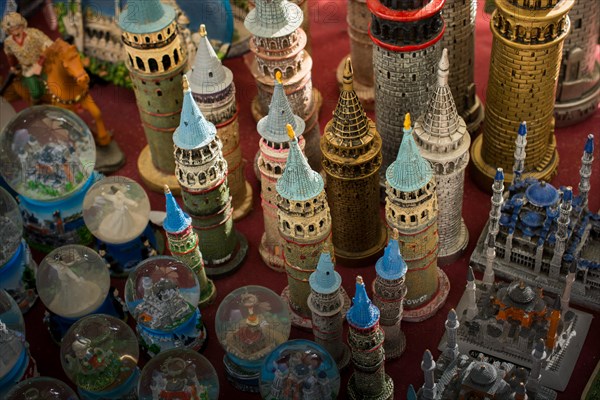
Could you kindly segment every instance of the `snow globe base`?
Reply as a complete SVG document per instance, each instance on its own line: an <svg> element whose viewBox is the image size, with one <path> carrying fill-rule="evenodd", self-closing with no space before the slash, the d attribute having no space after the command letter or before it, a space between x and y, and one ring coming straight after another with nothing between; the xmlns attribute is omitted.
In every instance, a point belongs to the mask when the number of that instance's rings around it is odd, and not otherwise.
<svg viewBox="0 0 600 400"><path fill-rule="evenodd" d="M140 376L140 370L136 367L135 371L131 375L127 381L120 386L109 391L99 392L91 392L78 388L78 394L82 400L133 400L137 400L137 388Z"/></svg>
<svg viewBox="0 0 600 400"><path fill-rule="evenodd" d="M227 380L238 390L246 392L258 393L259 391L260 366L256 370L244 368L235 363L228 355L225 355L223 361L225 369Z"/></svg>
<svg viewBox="0 0 600 400"><path fill-rule="evenodd" d="M0 267L0 288L5 289L10 296L16 301L22 313L26 313L31 307L38 297L35 291L35 271L37 266L31 255L28 245L23 239L17 251L7 263Z"/></svg>
<svg viewBox="0 0 600 400"><path fill-rule="evenodd" d="M20 382L27 379L39 376L36 363L29 353L28 349L25 348L21 354L18 361L8 374L1 378L0 379L0 398L4 399L9 390L15 385Z"/></svg>

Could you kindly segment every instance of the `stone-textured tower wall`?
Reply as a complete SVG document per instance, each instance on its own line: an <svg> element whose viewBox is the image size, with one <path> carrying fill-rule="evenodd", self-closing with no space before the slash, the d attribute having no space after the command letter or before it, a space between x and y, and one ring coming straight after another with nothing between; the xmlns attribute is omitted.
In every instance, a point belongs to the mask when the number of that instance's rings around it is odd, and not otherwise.
<svg viewBox="0 0 600 400"><path fill-rule="evenodd" d="M399 356L404 352L406 345L404 334L401 329L401 321L403 310L403 301L407 291L404 276L398 279L388 280L377 275L373 285L373 302L381 311L380 324L385 334L386 340L384 344L386 359L391 359ZM394 338L393 342L387 338Z"/></svg>
<svg viewBox="0 0 600 400"><path fill-rule="evenodd" d="M353 61L354 80L361 85L371 87L374 85L373 57L373 43L369 36L368 27L371 19L371 15L366 4L366 0L348 0L347 7L347 16L348 32L350 40L350 56Z"/></svg>
<svg viewBox="0 0 600 400"><path fill-rule="evenodd" d="M343 318L342 311L344 300L339 289L329 294L318 293L313 290L308 298L308 305L312 313L312 326L315 342L323 346L332 356L336 362L343 360L344 354L347 350L342 337L343 331Z"/></svg>
<svg viewBox="0 0 600 400"><path fill-rule="evenodd" d="M465 157L462 159L454 172L449 174L438 176L436 173L436 178L438 202L442 206L438 215L438 223L440 240L439 247L451 248L460 236L461 229L463 224L462 219L462 208L464 188L465 171L469 158L467 152ZM439 167L434 163L433 164L434 170Z"/></svg>

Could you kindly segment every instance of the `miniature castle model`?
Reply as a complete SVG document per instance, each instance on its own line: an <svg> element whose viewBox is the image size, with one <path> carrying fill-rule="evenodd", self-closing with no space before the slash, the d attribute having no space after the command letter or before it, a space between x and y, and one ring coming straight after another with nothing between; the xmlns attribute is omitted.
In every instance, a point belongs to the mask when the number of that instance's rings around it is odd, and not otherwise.
<svg viewBox="0 0 600 400"><path fill-rule="evenodd" d="M343 264L355 265L362 264L379 255L385 246L387 235L379 215L380 195L378 173L382 163L381 149L382 143L373 121L368 118L353 87L353 70L349 57L345 65L342 90L332 118L327 124L321 139L322 163L327 179L327 196L334 200L330 206L333 223L332 231L336 257Z"/></svg>
<svg viewBox="0 0 600 400"><path fill-rule="evenodd" d="M334 271L334 265L329 250L324 250L321 254L316 270L310 275L309 280L311 291L307 301L312 317L312 325L315 342L323 346L332 356L340 370L346 366L350 359L349 349L342 338L343 332L343 318L342 311L344 303L344 297L340 289L342 279L338 272Z"/></svg>
<svg viewBox="0 0 600 400"><path fill-rule="evenodd" d="M252 110L255 120L259 120L269 112L268 106L274 90L274 80L278 71L282 74L285 91L288 95L293 112L306 121L303 136L306 142L305 152L311 167L316 170L321 169L321 156L319 144L320 130L318 123L318 111L320 107L321 97L317 90L313 89L311 76L312 58L305 48L307 41L307 34L300 26L303 21L302 10L295 4L286 0L255 0L256 8L250 11L245 21L245 26L252 34L250 41L251 56L246 59L249 68L257 83L258 93L252 104Z"/></svg>
<svg viewBox="0 0 600 400"><path fill-rule="evenodd" d="M206 274L211 277L225 274L232 271L240 266L247 252L247 242L244 236L234 229L227 176L227 162L222 155L222 142L216 135L217 128L205 119L193 98L185 75L183 81L184 91L181 123L173 136L176 164L176 177L182 189L182 195L186 211L191 215L193 228L198 236L200 250L205 260Z"/></svg>
<svg viewBox="0 0 600 400"><path fill-rule="evenodd" d="M394 399L394 382L385 372L384 334L379 325L380 311L371 301L368 297L362 277L357 275L355 294L352 305L346 316L349 325L348 342L352 351L352 359L354 367L354 371L348 383L348 395L351 400L365 399L382 400Z"/></svg>
<svg viewBox="0 0 600 400"><path fill-rule="evenodd" d="M468 230L462 218L462 210L465 170L469 161L469 155L470 137L464 120L459 115L448 83L450 74L449 67L448 50L444 49L438 66L437 83L433 90L427 110L415 123L414 134L415 141L420 149L422 156L432 164L436 183L436 192L439 206L438 219L439 241L438 262L444 264L449 263L457 259L467 247L469 239Z"/></svg>
<svg viewBox="0 0 600 400"><path fill-rule="evenodd" d="M142 152L138 160L138 169L141 177L149 188L156 191L162 191L165 183L173 187L177 187L177 182L174 176L175 162L172 150L172 134L178 126L182 103L181 88L181 77L187 65L187 54L179 35L175 10L157 0L129 0L127 8L120 14L119 24L123 32L122 37L127 55L126 64L129 70L148 145Z"/></svg>
<svg viewBox="0 0 600 400"><path fill-rule="evenodd" d="M440 59L441 51L440 40L444 34L445 24L441 14L444 0L403 1L391 0L368 0L367 4L372 14L372 19L369 33L375 45L373 49L373 58L375 78L375 109L377 128L383 140L383 167L381 171L381 184L383 185L387 168L395 159L402 140L402 116L410 112L416 119L425 111L435 80L435 67Z"/></svg>
<svg viewBox="0 0 600 400"><path fill-rule="evenodd" d="M180 325L182 321L189 319L193 314L193 307L182 297L176 284L170 280L162 278L153 284L150 277L142 277L143 293L143 301L138 304L134 311L137 315L141 315L151 329L159 329L170 330L172 327Z"/></svg>
<svg viewBox="0 0 600 400"><path fill-rule="evenodd" d="M216 297L216 288L213 282L207 278L202 257L199 246L198 236L194 231L191 224L192 220L190 216L183 212L177 203L167 186L165 187L166 207L166 217L163 224L168 241L168 246L172 255L190 268L196 275L198 279L200 287L200 294L199 307L205 307L214 301Z"/></svg>
<svg viewBox="0 0 600 400"><path fill-rule="evenodd" d="M386 171L386 192L385 217L389 230L397 229L399 234L398 240L401 253L408 267L406 278L407 294L404 301L404 321L417 322L431 317L445 303L450 287L448 276L437 266L438 244L438 233L437 222L438 208L435 179L430 163L421 156L412 134L410 115L406 114L402 141L397 158Z"/></svg>
<svg viewBox="0 0 600 400"><path fill-rule="evenodd" d="M285 243L279 232L277 220L276 182L281 177L287 161L289 149L289 140L286 125L290 124L296 132L303 132L305 124L303 119L294 114L287 100L281 80L281 73L277 72L275 86L268 114L257 123L257 130L261 137L259 144L259 154L257 160L257 164L261 177L261 203L263 210L265 232L262 236L259 251L264 262L271 268L277 271L284 271L285 264L283 250ZM300 136L298 140L300 148L304 149L304 139Z"/></svg>
<svg viewBox="0 0 600 400"><path fill-rule="evenodd" d="M232 198L233 214L234 221L242 218L248 214L252 207L252 188L245 178L244 173L244 164L240 144L238 116L238 106L236 98L236 91L231 70L223 66L209 41L205 26L200 25L200 40L192 71L188 73L189 83L193 97L206 119L215 125L217 129L217 134L223 145L222 151L228 166L228 182Z"/></svg>
<svg viewBox="0 0 600 400"><path fill-rule="evenodd" d="M563 42L570 29L568 13L575 0L497 0L490 26L493 34L492 51L486 101L486 108L482 134L476 138L471 149L474 177L477 183L487 191L498 166L508 172L512 162L512 155L514 151L514 134L520 122L527 119L530 129L530 139L527 148L528 158L528 170L535 178L548 181L555 175L559 162L554 133L554 102ZM512 183L513 176L509 172L505 177Z"/></svg>

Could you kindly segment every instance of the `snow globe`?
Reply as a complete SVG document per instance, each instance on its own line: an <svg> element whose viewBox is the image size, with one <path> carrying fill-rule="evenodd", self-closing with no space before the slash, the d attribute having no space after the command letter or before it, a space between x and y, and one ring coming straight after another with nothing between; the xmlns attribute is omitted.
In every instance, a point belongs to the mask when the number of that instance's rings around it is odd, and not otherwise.
<svg viewBox="0 0 600 400"><path fill-rule="evenodd" d="M124 399L134 399L140 374L137 364L139 355L138 341L134 332L125 322L109 315L95 314L83 318L73 324L64 337L61 344L61 362L63 369L68 377L78 388L80 397L85 400Z"/></svg>
<svg viewBox="0 0 600 400"><path fill-rule="evenodd" d="M287 341L290 333L291 323L289 312L287 306L278 294L265 287L252 285L238 288L225 297L219 306L215 319L215 328L218 339L225 352L224 362L227 378L238 390L253 392L259 392L259 380L261 365L265 357L280 344Z"/></svg>
<svg viewBox="0 0 600 400"><path fill-rule="evenodd" d="M83 216L86 226L97 239L97 250L100 255L110 267L110 272L113 277L127 277L130 271L141 261L149 255L144 242L148 241L153 250L157 248L157 239L149 222L150 204L147 194L139 184L131 179L121 176L112 176L100 180L91 187L85 196L83 204Z"/></svg>
<svg viewBox="0 0 600 400"><path fill-rule="evenodd" d="M142 371L138 387L138 400L181 399L217 400L219 396L219 383L217 373L207 358L190 349L184 348L163 351L147 363Z"/></svg>
<svg viewBox="0 0 600 400"><path fill-rule="evenodd" d="M74 113L65 109L51 106L35 106L22 110L7 124L0 134L0 163L3 167L0 172L6 181L19 195L19 204L24 218L25 237L33 248L46 252L66 244L91 244L93 238L83 222L82 207L85 194L98 176L94 173L95 155L95 146L93 137L87 125Z"/></svg>
<svg viewBox="0 0 600 400"><path fill-rule="evenodd" d="M5 400L79 400L79 398L75 392L66 384L58 379L47 377L36 377L22 381L7 393Z"/></svg>
<svg viewBox="0 0 600 400"><path fill-rule="evenodd" d="M5 399L6 393L18 382L38 375L35 361L29 353L29 346L25 339L25 325L22 314L18 306L11 296L5 291L0 289L0 399Z"/></svg>
<svg viewBox="0 0 600 400"><path fill-rule="evenodd" d="M86 315L103 313L122 318L124 313L118 300L110 289L110 278L107 266L104 261L93 249L80 245L65 245L51 252L43 259L38 268L36 283L38 293L41 300L49 311L44 320L54 341L60 343L67 330L78 320Z"/></svg>
<svg viewBox="0 0 600 400"><path fill-rule="evenodd" d="M23 220L16 201L7 191L0 187L0 228L0 287L6 290L15 300L23 313L28 311L38 297L35 291L35 272L36 264L32 258L29 248L23 238Z"/></svg>
<svg viewBox="0 0 600 400"><path fill-rule="evenodd" d="M293 400L298 398L307 399L337 399L340 387L340 376L335 360L323 347L314 342L307 340L291 340L280 345L266 357L261 368L260 385L260 392L263 399L276 400Z"/></svg>
<svg viewBox="0 0 600 400"><path fill-rule="evenodd" d="M200 295L200 286L195 273L187 266L175 258L168 256L156 256L141 262L129 276L125 286L125 299L128 310L137 322L137 330L140 346L152 357L160 352L173 348L186 347L195 350L200 350L206 338L206 331L202 323L201 316L198 306Z"/></svg>

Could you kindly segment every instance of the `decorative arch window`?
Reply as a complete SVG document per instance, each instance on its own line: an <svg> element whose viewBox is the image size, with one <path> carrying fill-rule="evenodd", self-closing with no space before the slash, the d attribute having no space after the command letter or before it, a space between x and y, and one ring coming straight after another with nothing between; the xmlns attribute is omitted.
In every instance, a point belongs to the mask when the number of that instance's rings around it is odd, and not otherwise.
<svg viewBox="0 0 600 400"><path fill-rule="evenodd" d="M167 71L171 66L171 60L169 56L170 55L165 54L162 58L163 70Z"/></svg>
<svg viewBox="0 0 600 400"><path fill-rule="evenodd" d="M149 58L148 61L150 72L157 72L159 68L158 65L157 61L153 58Z"/></svg>
<svg viewBox="0 0 600 400"><path fill-rule="evenodd" d="M140 71L144 71L146 70L145 65L141 58L140 57L136 57L136 62L138 69L142 70Z"/></svg>

